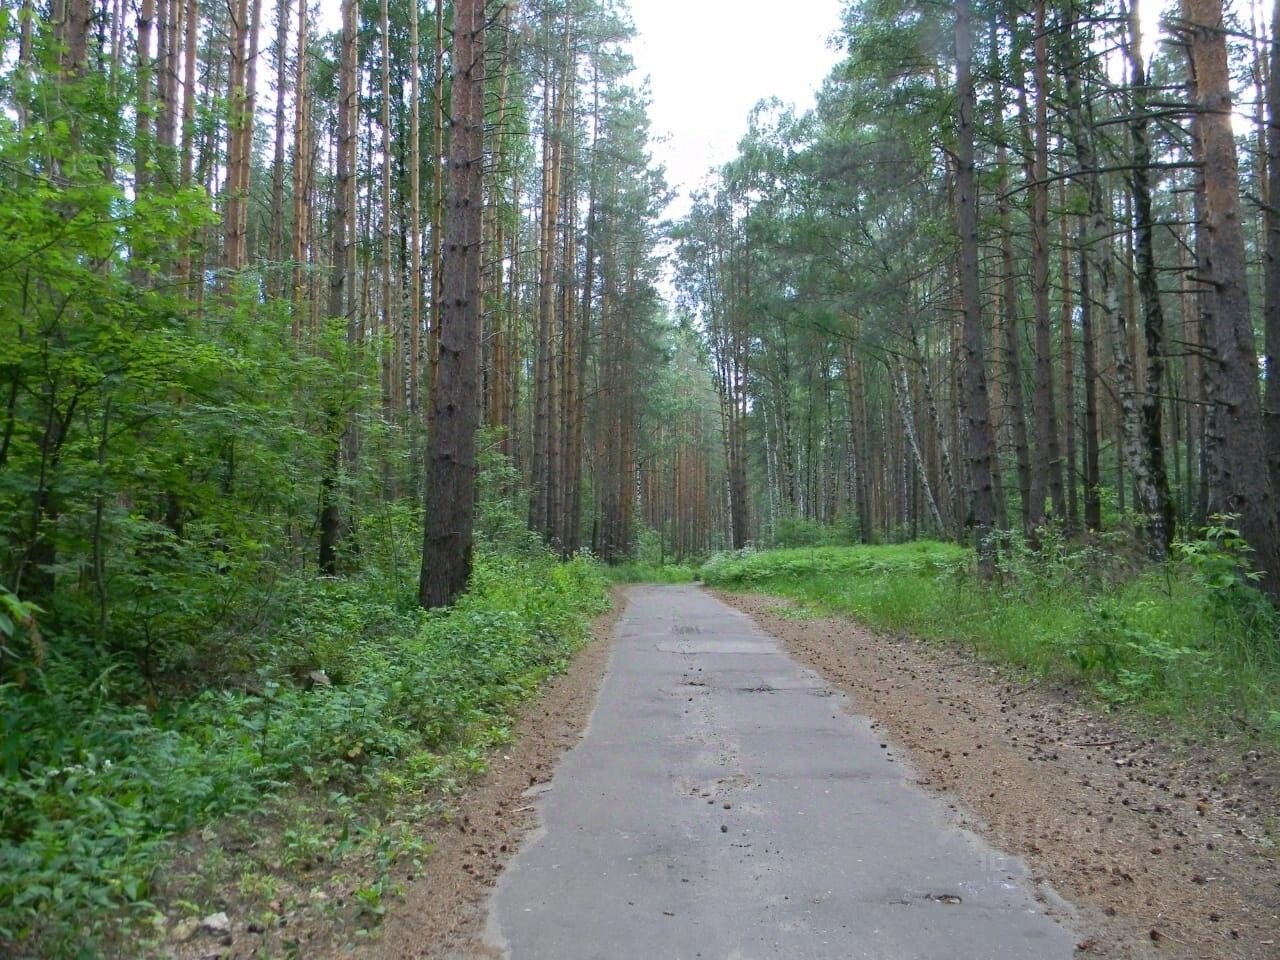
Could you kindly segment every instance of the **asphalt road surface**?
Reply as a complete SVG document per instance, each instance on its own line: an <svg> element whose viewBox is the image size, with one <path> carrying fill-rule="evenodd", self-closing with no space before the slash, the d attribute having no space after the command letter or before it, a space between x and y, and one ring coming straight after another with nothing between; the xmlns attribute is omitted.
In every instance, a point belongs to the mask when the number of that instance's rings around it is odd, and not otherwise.
<svg viewBox="0 0 1280 960"><path fill-rule="evenodd" d="M892 748L814 674L800 666L746 617L696 587L636 587L618 630L612 661L586 736L564 759L538 802L543 827L529 837L500 880L490 910L486 939L510 960L831 960L860 957L881 960L1052 960L1073 957L1076 939L1061 921L1066 905L1031 881L1023 864L959 827L943 803L909 782L910 772Z"/></svg>

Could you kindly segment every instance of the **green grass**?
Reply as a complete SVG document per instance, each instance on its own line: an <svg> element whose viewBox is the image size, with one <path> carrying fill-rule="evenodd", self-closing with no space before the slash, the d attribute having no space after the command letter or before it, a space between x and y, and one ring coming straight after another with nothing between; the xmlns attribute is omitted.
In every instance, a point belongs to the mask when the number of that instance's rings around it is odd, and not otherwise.
<svg viewBox="0 0 1280 960"><path fill-rule="evenodd" d="M686 564L656 564L632 561L608 567L607 573L612 582L621 584L642 583L670 584L693 583L697 577L699 569L695 566Z"/></svg>
<svg viewBox="0 0 1280 960"><path fill-rule="evenodd" d="M981 583L973 574L969 552L952 544L920 542L882 547L832 547L719 555L702 567L701 576L710 585L726 589L768 593L793 599L811 608L855 619L877 629L966 647L987 658L1012 664L1034 674L1086 683L1108 705L1123 706L1195 728L1242 734L1280 745L1280 643L1275 612L1243 581L1189 549L1187 561L1142 569L1095 546L1069 550L1059 543L1040 556L1019 550L992 584Z"/></svg>
<svg viewBox="0 0 1280 960"><path fill-rule="evenodd" d="M113 686L113 667L101 664L97 679L84 676L85 665L52 660L21 682L0 685L0 951L9 956L97 956L104 937L120 936L119 921L151 919L151 880L181 834L222 817L250 814L299 785L331 796L372 797L422 790L483 765L485 748L504 739L514 706L533 694L587 637L589 617L607 607L606 582L597 564L583 559L561 564L544 555L522 557L479 555L471 591L449 610L426 614L382 576L306 582L297 586L293 612L268 647L277 658L260 662L239 683L169 702L131 701Z"/></svg>

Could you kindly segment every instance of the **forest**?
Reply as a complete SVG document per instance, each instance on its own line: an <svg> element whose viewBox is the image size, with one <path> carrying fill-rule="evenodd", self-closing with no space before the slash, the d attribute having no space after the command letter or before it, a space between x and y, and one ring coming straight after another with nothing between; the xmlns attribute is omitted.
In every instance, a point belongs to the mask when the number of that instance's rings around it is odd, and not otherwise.
<svg viewBox="0 0 1280 960"><path fill-rule="evenodd" d="M282 820L272 871L305 870L337 846L372 870L351 899L364 923L382 916L392 863L424 855L387 806L457 791L509 737L512 714L585 643L615 581L667 579L768 587L885 628L971 644L1028 669L1068 671L1111 706L1145 708L1189 726L1280 744L1280 241L1280 6L1183 0L1150 19L1130 0L848 0L831 30L842 57L806 111L766 99L746 118L738 152L679 206L657 159L627 0L0 0L0 951L19 956L131 955L208 876L252 876L215 850L181 880L174 844L243 816Z"/></svg>

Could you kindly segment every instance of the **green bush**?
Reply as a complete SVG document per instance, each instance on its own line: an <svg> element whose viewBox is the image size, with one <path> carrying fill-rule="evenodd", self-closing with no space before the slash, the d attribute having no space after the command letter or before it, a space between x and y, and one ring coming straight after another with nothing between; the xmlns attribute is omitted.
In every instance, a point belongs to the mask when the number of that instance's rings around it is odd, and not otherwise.
<svg viewBox="0 0 1280 960"><path fill-rule="evenodd" d="M698 569L694 565L669 563L660 565L632 561L610 566L607 571L610 580L616 583L655 583L668 584L691 583L697 579Z"/></svg>
<svg viewBox="0 0 1280 960"><path fill-rule="evenodd" d="M933 574L966 566L969 561L969 552L955 545L929 541L917 541L903 545L875 547L823 547L819 548L759 551L749 550L718 554L709 559L700 570L700 577L710 585L730 587L751 584L763 584L839 574L873 575L919 573Z"/></svg>
<svg viewBox="0 0 1280 960"><path fill-rule="evenodd" d="M828 526L814 520L793 516L782 516L774 523L770 543L772 547L780 549L827 546L846 545L853 542L849 537L851 528L847 526Z"/></svg>
<svg viewBox="0 0 1280 960"><path fill-rule="evenodd" d="M558 564L545 555L515 557L479 554L471 591L452 608L427 615L398 597L381 576L293 584L279 659L261 663L236 687L201 693L192 700L152 706L118 704L110 663L94 677L85 677L85 664L52 657L25 682L0 685L0 810L0 943L36 945L40 955L70 955L90 947L118 911L148 913L149 880L173 836L225 814L251 810L298 780L356 791L414 786L414 766L425 776L434 767L423 756L445 756L486 738L586 638L588 619L607 605L604 576L589 558Z"/></svg>

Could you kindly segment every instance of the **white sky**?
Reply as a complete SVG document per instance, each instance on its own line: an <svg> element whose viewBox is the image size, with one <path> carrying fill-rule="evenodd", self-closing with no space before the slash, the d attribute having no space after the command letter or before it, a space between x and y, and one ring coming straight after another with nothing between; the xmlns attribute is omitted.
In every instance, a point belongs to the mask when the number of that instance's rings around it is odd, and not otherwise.
<svg viewBox="0 0 1280 960"><path fill-rule="evenodd" d="M653 104L650 112L655 159L666 167L668 181L681 196L669 212L675 216L688 210L687 192L702 182L709 170L732 159L747 125L748 113L759 100L775 96L803 111L813 105L815 91L840 57L826 42L840 24L841 0L790 0L782 5L773 0L629 0L638 35L631 48L640 74L651 78Z"/></svg>
<svg viewBox="0 0 1280 960"><path fill-rule="evenodd" d="M840 26L841 0L790 0L782 5L773 0L629 0L638 35L632 47L638 74L650 77L653 102L651 112L654 158L666 167L668 181L679 194L668 213L676 217L688 210L688 192L702 183L709 171L735 157L737 143L746 131L748 115L757 102L773 96L803 112L814 104L814 93L841 56L828 42ZM1148 54L1155 43L1159 13L1170 0L1139 0Z"/></svg>

